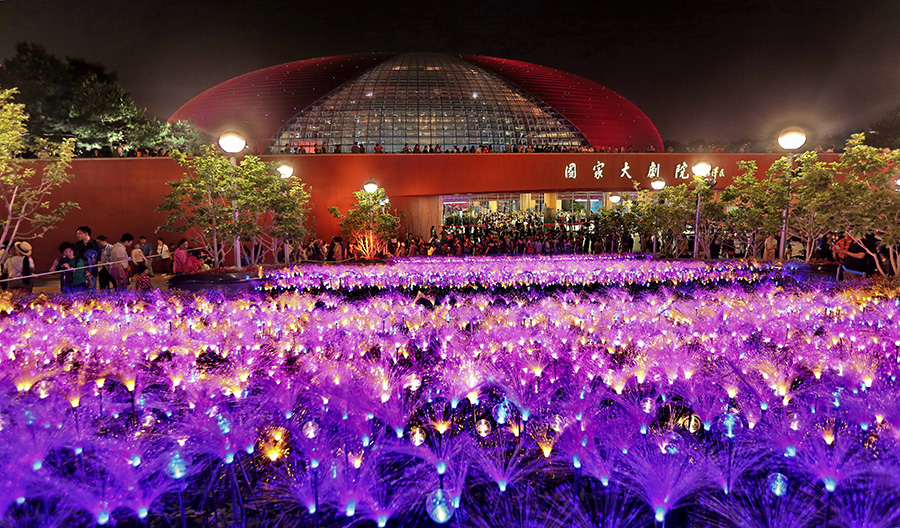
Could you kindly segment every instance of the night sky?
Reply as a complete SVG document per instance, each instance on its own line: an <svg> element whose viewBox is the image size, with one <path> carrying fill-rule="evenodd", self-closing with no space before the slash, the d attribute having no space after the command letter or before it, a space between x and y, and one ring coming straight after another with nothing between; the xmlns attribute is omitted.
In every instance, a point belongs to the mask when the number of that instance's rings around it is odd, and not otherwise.
<svg viewBox="0 0 900 528"><path fill-rule="evenodd" d="M0 58L13 56L15 42L28 41L44 45L51 53L99 62L118 74L122 86L151 114L164 119L198 93L239 74L289 61L349 53L421 51L484 55L531 62L578 74L617 91L641 108L657 126L664 140L730 140L773 137L781 127L799 122L820 136L864 129L900 105L900 1L720 1L652 3L648 2L499 2L297 2L253 1L131 2L52 0L0 0Z"/></svg>

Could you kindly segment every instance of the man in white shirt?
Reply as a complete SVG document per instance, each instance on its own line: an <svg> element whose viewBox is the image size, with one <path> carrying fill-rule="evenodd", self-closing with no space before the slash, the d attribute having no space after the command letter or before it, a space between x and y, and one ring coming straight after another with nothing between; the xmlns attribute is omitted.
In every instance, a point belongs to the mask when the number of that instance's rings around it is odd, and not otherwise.
<svg viewBox="0 0 900 528"><path fill-rule="evenodd" d="M124 233L119 242L114 245L112 249L112 262L110 266L110 271L117 289L122 290L126 290L129 282L128 272L129 262L128 249L133 245L134 237L129 233Z"/></svg>

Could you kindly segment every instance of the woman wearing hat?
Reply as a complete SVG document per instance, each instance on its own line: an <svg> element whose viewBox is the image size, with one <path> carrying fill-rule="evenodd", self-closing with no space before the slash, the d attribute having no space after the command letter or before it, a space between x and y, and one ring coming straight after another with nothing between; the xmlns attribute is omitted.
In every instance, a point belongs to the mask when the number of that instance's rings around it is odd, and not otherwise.
<svg viewBox="0 0 900 528"><path fill-rule="evenodd" d="M28 242L21 241L14 243L15 255L7 259L3 266L3 275L9 279L8 287L11 289L17 289L24 290L30 293L33 287L33 283L30 277L33 274L34 264L32 257L32 247Z"/></svg>

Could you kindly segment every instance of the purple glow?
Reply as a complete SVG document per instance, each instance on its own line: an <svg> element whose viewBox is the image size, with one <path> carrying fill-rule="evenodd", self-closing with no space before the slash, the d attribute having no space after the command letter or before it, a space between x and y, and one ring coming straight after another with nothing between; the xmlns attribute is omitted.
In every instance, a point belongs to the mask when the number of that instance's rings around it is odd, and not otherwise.
<svg viewBox="0 0 900 528"><path fill-rule="evenodd" d="M215 512L204 496L228 513L223 525L252 511L309 525L366 522L387 526L420 523L425 516L465 524L497 514L541 526L548 517L676 522L680 515L723 526L727 519L772 517L772 526L794 526L798 515L829 515L855 525L899 521L900 415L896 379L900 347L900 301L895 294L843 289L831 284L785 289L782 268L724 264L625 261L579 257L570 259L421 260L382 267L301 267L268 282L299 291L238 296L161 294L93 298L35 298L27 307L0 303L0 470L4 475L0 496L7 520L75 526L155 521L174 512ZM410 277L437 286L418 298L409 288ZM328 286L337 276L350 293Z"/></svg>

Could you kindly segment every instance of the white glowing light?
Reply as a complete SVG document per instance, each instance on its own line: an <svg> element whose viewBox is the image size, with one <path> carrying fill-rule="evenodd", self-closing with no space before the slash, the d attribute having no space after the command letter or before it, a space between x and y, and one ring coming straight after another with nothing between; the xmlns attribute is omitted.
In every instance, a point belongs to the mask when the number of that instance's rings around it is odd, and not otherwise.
<svg viewBox="0 0 900 528"><path fill-rule="evenodd" d="M694 164L691 168L694 175L705 177L705 176L709 175L712 170L712 167L710 163L705 161L699 161Z"/></svg>
<svg viewBox="0 0 900 528"><path fill-rule="evenodd" d="M782 131L779 135L778 142L781 147L786 150L797 150L805 144L807 137L805 133L802 129L796 127L792 127Z"/></svg>
<svg viewBox="0 0 900 528"><path fill-rule="evenodd" d="M221 149L228 153L237 153L242 151L246 145L246 141L242 134L235 131L226 131L221 134L218 139L218 143Z"/></svg>
<svg viewBox="0 0 900 528"><path fill-rule="evenodd" d="M370 177L364 184L363 187L366 192L370 194L375 193L379 187L377 183L374 179Z"/></svg>
<svg viewBox="0 0 900 528"><path fill-rule="evenodd" d="M294 171L293 167L290 163L282 162L275 168L279 174L281 178L288 178L292 176Z"/></svg>

